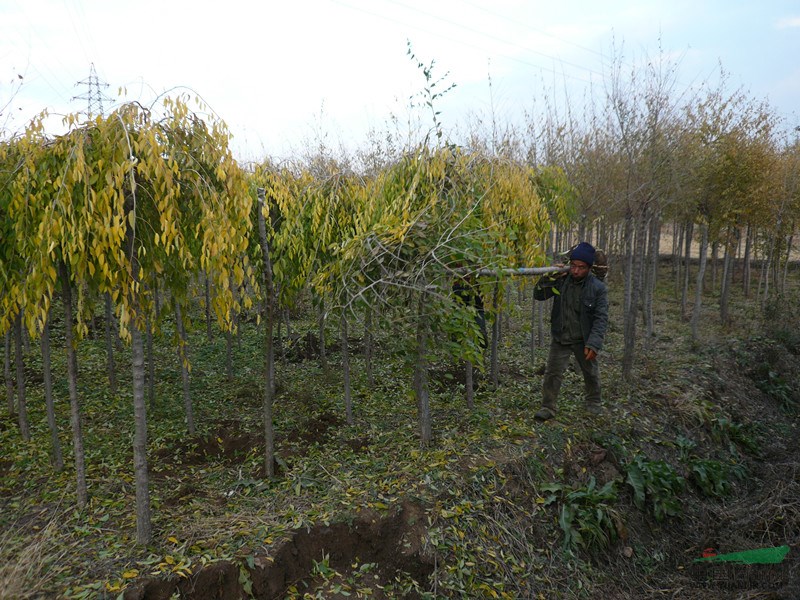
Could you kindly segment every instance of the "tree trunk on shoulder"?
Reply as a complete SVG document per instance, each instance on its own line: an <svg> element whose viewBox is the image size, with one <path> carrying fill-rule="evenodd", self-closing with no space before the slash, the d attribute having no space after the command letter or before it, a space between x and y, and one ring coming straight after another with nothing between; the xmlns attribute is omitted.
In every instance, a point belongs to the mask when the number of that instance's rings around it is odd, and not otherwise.
<svg viewBox="0 0 800 600"><path fill-rule="evenodd" d="M64 469L64 462L55 415L55 410L53 396L51 356L50 341L50 312L48 312L47 318L44 324L40 342L41 346L43 370L43 377L47 417L48 424L51 435L51 442L52 450L51 461L55 471L60 472Z"/></svg>
<svg viewBox="0 0 800 600"><path fill-rule="evenodd" d="M77 504L79 508L86 507L88 496L86 480L85 457L82 435L81 415L77 383L77 361L73 330L74 315L72 303L71 284L66 265L62 261L59 266L64 306L64 318L65 346L67 358L67 372L70 402L70 411L77 485Z"/></svg>

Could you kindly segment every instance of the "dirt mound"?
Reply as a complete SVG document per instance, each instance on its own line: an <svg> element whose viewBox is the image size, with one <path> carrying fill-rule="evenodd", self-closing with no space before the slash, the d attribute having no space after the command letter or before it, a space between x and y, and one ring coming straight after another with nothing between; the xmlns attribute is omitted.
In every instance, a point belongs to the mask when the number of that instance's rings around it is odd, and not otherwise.
<svg viewBox="0 0 800 600"><path fill-rule="evenodd" d="M329 413L324 413L317 416L312 416L305 421L302 426L289 432L286 438L289 443L300 443L304 446L308 446L315 443L324 444L329 435L331 430L336 431L336 429L344 425L344 421L339 416Z"/></svg>
<svg viewBox="0 0 800 600"><path fill-rule="evenodd" d="M166 600L176 593L184 600L223 600L253 597L266 600L281 599L291 590L322 592L329 589L347 590L348 582L365 575L370 581L358 583L373 587L372 597L383 598L381 589L393 586L398 579L424 584L434 569L433 560L423 552L424 510L416 504L406 503L391 515L381 516L371 511L361 511L353 521L319 525L297 532L270 557L256 556L240 563L222 561L206 566L187 579L143 579L124 592L124 600ZM404 591L404 597L411 598L419 597L412 589Z"/></svg>
<svg viewBox="0 0 800 600"><path fill-rule="evenodd" d="M263 447L263 436L256 435L242 431L238 422L224 423L213 433L188 439L178 440L156 452L156 465L170 465L174 464L191 465L197 465L219 460L235 463L240 463L249 452L257 452L259 447Z"/></svg>

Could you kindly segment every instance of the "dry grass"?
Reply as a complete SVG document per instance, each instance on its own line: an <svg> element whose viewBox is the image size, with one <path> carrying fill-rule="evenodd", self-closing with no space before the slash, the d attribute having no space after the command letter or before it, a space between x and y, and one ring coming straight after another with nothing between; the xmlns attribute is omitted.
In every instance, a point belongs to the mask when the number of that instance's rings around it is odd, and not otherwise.
<svg viewBox="0 0 800 600"><path fill-rule="evenodd" d="M18 527L13 527L5 531L0 539L0 553L8 559L0 568L0 600L20 600L30 598L41 598L57 575L60 564L66 564L65 558L70 554L70 547L64 546L58 534L64 514L58 513L53 515L46 525L32 536Z"/></svg>

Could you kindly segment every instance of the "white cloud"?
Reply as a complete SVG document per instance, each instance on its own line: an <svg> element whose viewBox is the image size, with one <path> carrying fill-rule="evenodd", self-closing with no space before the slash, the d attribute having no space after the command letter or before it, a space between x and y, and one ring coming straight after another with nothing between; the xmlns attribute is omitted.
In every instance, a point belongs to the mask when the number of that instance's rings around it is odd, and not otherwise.
<svg viewBox="0 0 800 600"><path fill-rule="evenodd" d="M794 16L790 17L785 17L778 20L775 26L779 29L796 28L800 27L800 16Z"/></svg>

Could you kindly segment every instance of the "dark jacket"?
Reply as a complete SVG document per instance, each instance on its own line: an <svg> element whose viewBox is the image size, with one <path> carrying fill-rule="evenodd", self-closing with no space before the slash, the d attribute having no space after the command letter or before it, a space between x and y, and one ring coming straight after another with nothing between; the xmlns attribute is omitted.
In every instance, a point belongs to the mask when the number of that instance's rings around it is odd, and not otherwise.
<svg viewBox="0 0 800 600"><path fill-rule="evenodd" d="M589 273L584 281L581 294L580 324L585 346L597 352L601 351L608 322L608 295L605 283L596 278L593 274ZM551 315L551 333L556 340L562 328L562 315L560 297L559 293L570 275L563 277L552 279L546 276L539 279L534 289L534 298L539 301L554 297Z"/></svg>

